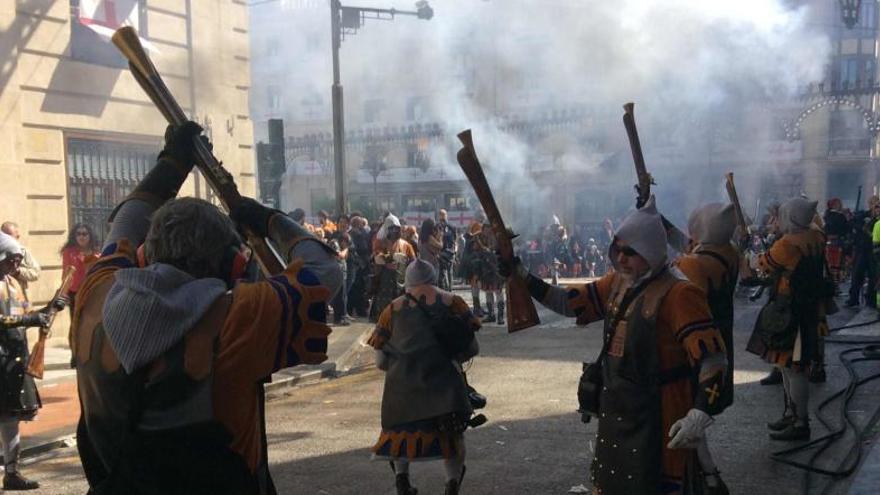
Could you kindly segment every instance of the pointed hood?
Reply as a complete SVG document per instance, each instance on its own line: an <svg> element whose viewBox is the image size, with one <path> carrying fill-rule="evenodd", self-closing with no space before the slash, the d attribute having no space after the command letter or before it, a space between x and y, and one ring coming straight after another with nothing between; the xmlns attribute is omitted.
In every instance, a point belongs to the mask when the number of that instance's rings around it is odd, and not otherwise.
<svg viewBox="0 0 880 495"><path fill-rule="evenodd" d="M667 257L667 236L659 213L656 207L655 197L652 195L642 208L635 211L625 218L615 233L615 237L631 247L648 262L652 274L656 274L666 265ZM609 248L609 258L617 269L617 251L613 242Z"/></svg>
<svg viewBox="0 0 880 495"><path fill-rule="evenodd" d="M688 221L689 236L699 244L710 244L721 245L729 243L736 228L736 219L735 208L733 204L709 203L694 210Z"/></svg>
<svg viewBox="0 0 880 495"><path fill-rule="evenodd" d="M809 228L816 213L817 201L811 201L801 198L793 198L783 203L779 208L779 224L782 234L798 232Z"/></svg>
<svg viewBox="0 0 880 495"><path fill-rule="evenodd" d="M197 278L168 264L155 263L143 268L120 269L115 273L115 282L108 293L103 309L103 326L110 343L126 372L130 373L151 362L172 347L192 329L214 302L227 291L226 283L216 278Z"/></svg>
<svg viewBox="0 0 880 495"><path fill-rule="evenodd" d="M389 214L385 219L382 225L377 233L377 238L381 241L385 241L387 234L387 229L391 227L401 227L401 224L398 218L394 214Z"/></svg>

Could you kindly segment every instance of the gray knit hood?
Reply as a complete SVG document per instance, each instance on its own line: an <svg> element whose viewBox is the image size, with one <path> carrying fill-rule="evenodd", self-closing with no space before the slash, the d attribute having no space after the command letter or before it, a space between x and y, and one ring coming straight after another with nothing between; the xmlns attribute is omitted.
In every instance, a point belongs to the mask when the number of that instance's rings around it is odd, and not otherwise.
<svg viewBox="0 0 880 495"><path fill-rule="evenodd" d="M103 308L103 326L110 343L126 372L130 373L151 362L175 345L200 320L217 298L227 292L226 282L215 278L196 278L168 264L155 263L143 268L119 269L114 276L116 280L109 292Z"/></svg>
<svg viewBox="0 0 880 495"><path fill-rule="evenodd" d="M653 194L642 208L635 211L625 218L615 233L615 239L619 239L631 247L648 262L651 269L649 274L656 274L666 265L667 257L667 235L657 208ZM617 250L613 242L609 248L609 258L617 270Z"/></svg>
<svg viewBox="0 0 880 495"><path fill-rule="evenodd" d="M783 203L779 208L778 218L780 230L783 234L799 232L809 228L816 214L817 201L811 201L801 198L793 198Z"/></svg>
<svg viewBox="0 0 880 495"><path fill-rule="evenodd" d="M688 228L690 237L700 244L724 245L730 242L736 227L736 217L734 204L709 203L694 210L688 221Z"/></svg>

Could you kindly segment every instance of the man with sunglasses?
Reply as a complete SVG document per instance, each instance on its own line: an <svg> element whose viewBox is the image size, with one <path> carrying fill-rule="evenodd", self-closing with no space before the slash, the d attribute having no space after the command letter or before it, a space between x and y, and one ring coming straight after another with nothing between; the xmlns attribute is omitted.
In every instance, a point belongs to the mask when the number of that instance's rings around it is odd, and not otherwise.
<svg viewBox="0 0 880 495"><path fill-rule="evenodd" d="M591 284L556 287L531 274L516 260L513 266L501 265L502 272L523 278L534 298L555 312L576 318L579 326L604 319L604 345L597 363L601 365L601 382L597 409L598 427L595 455L591 468L591 478L596 492L606 495L642 494L646 495L679 494L700 475L695 450L718 409L726 366L726 352L723 338L715 326L703 292L667 263L666 233L652 196L644 207L629 215L615 232L608 254L615 270Z"/></svg>

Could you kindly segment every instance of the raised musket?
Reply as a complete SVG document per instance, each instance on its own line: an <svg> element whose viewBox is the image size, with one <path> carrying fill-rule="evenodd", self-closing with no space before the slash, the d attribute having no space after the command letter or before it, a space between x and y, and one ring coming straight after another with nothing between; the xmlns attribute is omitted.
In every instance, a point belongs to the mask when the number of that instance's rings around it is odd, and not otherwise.
<svg viewBox="0 0 880 495"><path fill-rule="evenodd" d="M112 41L129 62L129 67L135 79L168 122L173 125L180 125L186 122L188 118L168 88L143 47L134 28L127 26L117 30L112 37ZM208 183L214 191L227 211L237 205L242 199L232 176L215 156L207 143L201 137L195 136L194 143L196 164ZM265 276L277 275L285 268L281 258L266 240L245 229L245 236Z"/></svg>
<svg viewBox="0 0 880 495"><path fill-rule="evenodd" d="M634 116L634 103L630 102L624 105L623 121L629 140L637 176L637 183L635 187L637 194L636 208L642 208L649 198L651 193L651 186L656 184L652 175L647 171ZM688 251L690 247L690 238L661 214L661 219L666 230L668 244L678 251L683 253Z"/></svg>
<svg viewBox="0 0 880 495"><path fill-rule="evenodd" d="M504 222L475 152L470 129L457 134L463 146L457 153L457 160L473 188L494 231L497 241L500 259L512 264L514 257L514 252L510 233ZM507 312L508 316L507 325L510 333L541 324L535 306L529 293L524 280L516 276L512 276L507 278Z"/></svg>

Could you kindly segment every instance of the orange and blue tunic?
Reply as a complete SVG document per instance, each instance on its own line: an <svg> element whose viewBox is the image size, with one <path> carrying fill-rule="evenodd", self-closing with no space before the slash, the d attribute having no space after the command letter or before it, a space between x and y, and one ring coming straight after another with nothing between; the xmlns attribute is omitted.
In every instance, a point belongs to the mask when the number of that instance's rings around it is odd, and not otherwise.
<svg viewBox="0 0 880 495"><path fill-rule="evenodd" d="M193 351L201 353L192 360L213 359L212 400L215 418L231 433L231 449L243 458L251 472L259 477L268 475L268 461L265 457L266 446L262 423L263 385L275 371L300 364L316 364L327 360L327 338L331 330L326 324L326 302L330 294L310 271L303 269L303 260L295 260L281 273L268 279L253 283L239 282L231 292L231 303L218 337L216 350L209 344ZM93 264L78 293L70 335L72 351L79 364L88 361L94 329L101 321L100 308L118 270L137 267L135 250L125 238L106 247L103 256ZM83 310L87 306L100 309L85 314ZM113 353L111 347L101 352Z"/></svg>
<svg viewBox="0 0 880 495"><path fill-rule="evenodd" d="M411 295L420 299L425 308L421 308L405 296L399 297L383 310L368 343L384 356L380 366L386 373L382 403L382 429L378 440L372 449L374 459L421 461L453 458L459 453L458 438L460 434L454 427L468 420L472 411L467 395L466 385L459 365L443 353L438 340L434 334L426 310L433 314L449 312L466 321L475 332L479 329L480 323L460 297L438 289L414 290ZM465 358L476 353L475 341L470 352Z"/></svg>
<svg viewBox="0 0 880 495"><path fill-rule="evenodd" d="M604 385L600 400L600 412L595 459L592 466L592 479L599 493L679 494L689 466L696 458L693 449L667 449L669 428L693 407L712 414L717 412L726 364L723 338L714 323L703 291L688 281L679 273L666 269L653 279L631 289L615 271L589 284L569 286L563 290L549 286L530 274L527 281L532 295L551 309L576 318L579 326L604 319L607 353L602 357ZM618 458L619 450L625 449L627 455ZM631 431L633 435L625 434L621 428ZM636 434L647 426L648 431ZM641 382L645 385L629 386Z"/></svg>
<svg viewBox="0 0 880 495"><path fill-rule="evenodd" d="M774 311L766 311L773 305L782 306L790 318L789 327L790 339L773 339L775 341L787 340L791 343L781 346L771 344L771 339L766 338L768 322L760 315L746 350L761 357L768 363L783 367L799 368L818 358L819 337L829 334L825 313L825 295L821 294L825 282L824 261L825 235L816 229L806 229L799 232L786 234L774 243L767 252L757 258L758 270L773 277L774 281L768 301L761 315L779 313Z"/></svg>

